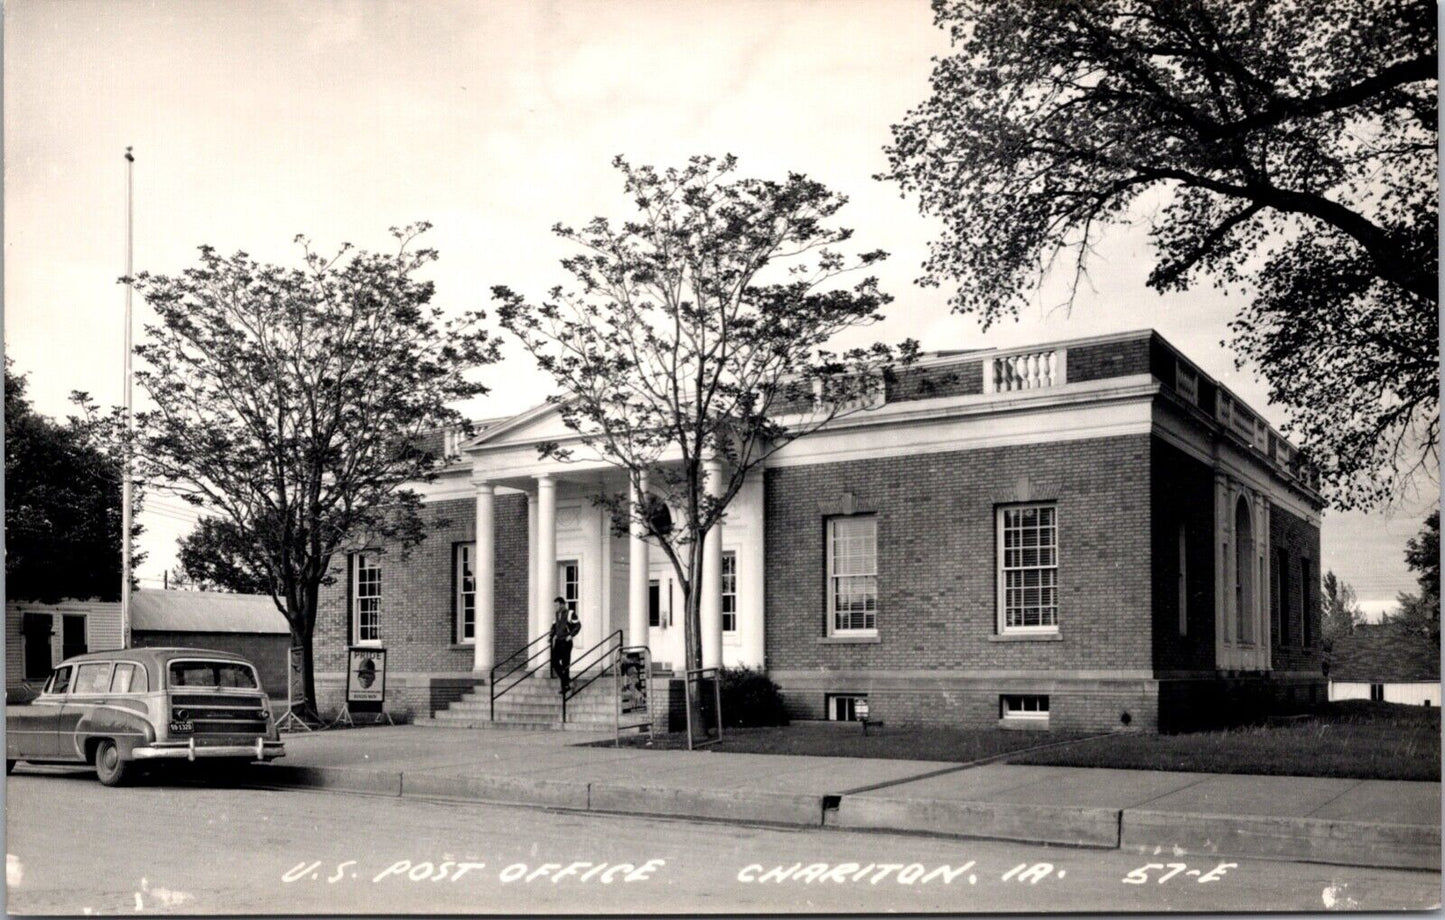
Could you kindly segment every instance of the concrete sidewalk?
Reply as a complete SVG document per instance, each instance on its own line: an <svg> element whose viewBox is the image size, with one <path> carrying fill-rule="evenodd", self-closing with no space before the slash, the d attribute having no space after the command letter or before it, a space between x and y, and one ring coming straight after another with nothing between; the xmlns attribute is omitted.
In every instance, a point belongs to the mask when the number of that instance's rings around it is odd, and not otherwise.
<svg viewBox="0 0 1445 920"><path fill-rule="evenodd" d="M557 732L475 731L399 726L286 736L287 758L252 771L266 785L300 785L364 792L799 826L869 829L1125 849L1166 860L1188 854L1261 857L1397 868L1440 869L1440 787L1438 783L1231 775L992 764L975 767L939 762L576 746L612 736Z"/></svg>

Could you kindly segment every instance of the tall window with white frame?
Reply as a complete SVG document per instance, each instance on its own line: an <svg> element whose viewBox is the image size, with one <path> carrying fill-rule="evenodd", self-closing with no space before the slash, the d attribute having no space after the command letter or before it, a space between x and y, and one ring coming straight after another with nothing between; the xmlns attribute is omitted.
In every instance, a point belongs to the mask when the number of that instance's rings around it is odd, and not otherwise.
<svg viewBox="0 0 1445 920"><path fill-rule="evenodd" d="M733 551L725 551L722 558L721 587L722 632L735 634L737 630L737 554Z"/></svg>
<svg viewBox="0 0 1445 920"><path fill-rule="evenodd" d="M352 566L353 576L353 611L354 623L353 634L358 644L380 644L381 588L381 571L379 559L372 553L354 553Z"/></svg>
<svg viewBox="0 0 1445 920"><path fill-rule="evenodd" d="M557 571L557 580L558 594L565 599L570 613L577 613L580 600L580 564L574 560L566 560L558 562Z"/></svg>
<svg viewBox="0 0 1445 920"><path fill-rule="evenodd" d="M873 514L828 518L827 527L827 547L829 623L830 634L838 636L876 636L878 600L877 565L877 521Z"/></svg>
<svg viewBox="0 0 1445 920"><path fill-rule="evenodd" d="M1058 544L1057 509L1053 503L1005 506L997 508L998 620L1000 633L1039 634L1058 632Z"/></svg>
<svg viewBox="0 0 1445 920"><path fill-rule="evenodd" d="M475 602L476 592L475 569L476 544L460 543L455 546L455 561L456 595L455 606L457 618L456 629L457 642L464 644L471 644L475 642Z"/></svg>

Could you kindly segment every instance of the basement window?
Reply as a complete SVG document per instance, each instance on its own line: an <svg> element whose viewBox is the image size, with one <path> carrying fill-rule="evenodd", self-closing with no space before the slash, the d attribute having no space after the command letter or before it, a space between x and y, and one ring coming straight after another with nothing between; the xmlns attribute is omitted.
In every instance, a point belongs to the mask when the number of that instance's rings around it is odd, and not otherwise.
<svg viewBox="0 0 1445 920"><path fill-rule="evenodd" d="M834 721L859 721L858 704L867 700L866 694L827 694L826 699L827 720Z"/></svg>
<svg viewBox="0 0 1445 920"><path fill-rule="evenodd" d="M1049 695L1008 694L1000 696L1000 718L1005 723L1028 724L1042 727L1047 725L1049 717Z"/></svg>

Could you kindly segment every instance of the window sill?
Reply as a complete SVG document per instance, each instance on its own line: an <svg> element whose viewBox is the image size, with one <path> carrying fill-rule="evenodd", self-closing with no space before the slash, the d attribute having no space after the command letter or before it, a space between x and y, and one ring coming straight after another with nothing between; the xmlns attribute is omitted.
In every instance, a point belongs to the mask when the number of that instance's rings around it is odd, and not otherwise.
<svg viewBox="0 0 1445 920"><path fill-rule="evenodd" d="M1062 641L1062 635L1058 632L1042 632L1040 633L1006 633L990 635L987 641L994 642L1039 641Z"/></svg>
<svg viewBox="0 0 1445 920"><path fill-rule="evenodd" d="M462 643L453 643L450 645L450 649L455 650L475 650L475 643L469 642L464 642Z"/></svg>
<svg viewBox="0 0 1445 920"><path fill-rule="evenodd" d="M842 636L822 636L817 638L817 643L825 645L834 644L840 645L851 644L881 644L881 639L878 635L874 635Z"/></svg>

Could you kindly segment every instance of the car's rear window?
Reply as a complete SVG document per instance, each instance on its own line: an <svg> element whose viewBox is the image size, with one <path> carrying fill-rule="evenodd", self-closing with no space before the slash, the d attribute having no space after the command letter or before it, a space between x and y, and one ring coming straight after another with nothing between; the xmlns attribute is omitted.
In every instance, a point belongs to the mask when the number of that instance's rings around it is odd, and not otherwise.
<svg viewBox="0 0 1445 920"><path fill-rule="evenodd" d="M169 687L177 688L258 689L254 671L250 665L238 662L176 660L169 663Z"/></svg>

